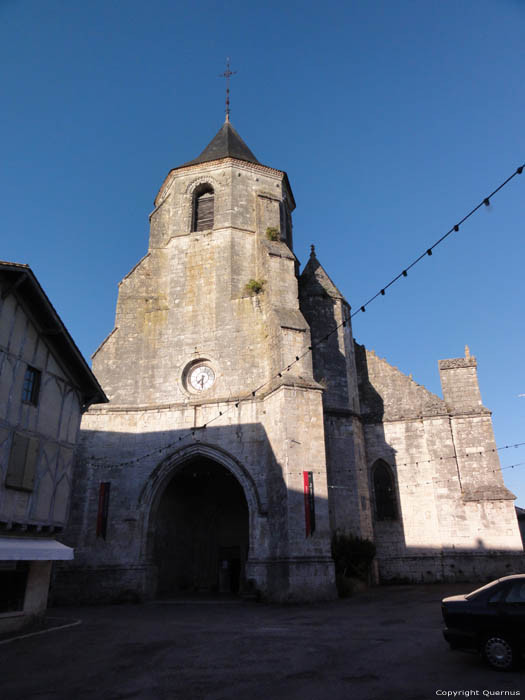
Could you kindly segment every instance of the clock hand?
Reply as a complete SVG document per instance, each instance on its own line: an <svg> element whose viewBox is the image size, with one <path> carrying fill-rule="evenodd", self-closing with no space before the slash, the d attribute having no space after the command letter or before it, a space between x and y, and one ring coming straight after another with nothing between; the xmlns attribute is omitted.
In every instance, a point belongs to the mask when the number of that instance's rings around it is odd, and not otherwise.
<svg viewBox="0 0 525 700"><path fill-rule="evenodd" d="M198 379L198 383L200 384L201 388L203 388L203 383L204 385L205 377L203 373L200 378L200 382Z"/></svg>

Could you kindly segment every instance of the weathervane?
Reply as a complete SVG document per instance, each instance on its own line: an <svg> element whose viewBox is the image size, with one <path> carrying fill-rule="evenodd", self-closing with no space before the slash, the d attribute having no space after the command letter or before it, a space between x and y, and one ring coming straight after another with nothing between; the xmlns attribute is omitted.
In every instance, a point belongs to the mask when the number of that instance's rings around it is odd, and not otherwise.
<svg viewBox="0 0 525 700"><path fill-rule="evenodd" d="M230 93L230 76L234 75L238 71L230 71L230 57L227 57L226 62L227 62L226 71L222 74L218 76L226 78L226 121L229 122L230 106L230 101L229 97Z"/></svg>

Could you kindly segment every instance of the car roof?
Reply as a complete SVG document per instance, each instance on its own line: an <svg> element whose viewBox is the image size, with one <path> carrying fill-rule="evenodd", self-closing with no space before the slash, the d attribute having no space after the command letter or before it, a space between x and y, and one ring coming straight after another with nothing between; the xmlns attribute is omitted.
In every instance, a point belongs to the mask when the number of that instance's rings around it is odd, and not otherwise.
<svg viewBox="0 0 525 700"><path fill-rule="evenodd" d="M521 573L519 574L514 574L499 578L498 581L505 581L513 579L524 578L525 578L525 573Z"/></svg>
<svg viewBox="0 0 525 700"><path fill-rule="evenodd" d="M467 594L466 595L467 599L475 598L486 593L486 592L491 590L499 584L510 581L515 580L525 580L525 573L521 573L519 574L513 574L490 581Z"/></svg>

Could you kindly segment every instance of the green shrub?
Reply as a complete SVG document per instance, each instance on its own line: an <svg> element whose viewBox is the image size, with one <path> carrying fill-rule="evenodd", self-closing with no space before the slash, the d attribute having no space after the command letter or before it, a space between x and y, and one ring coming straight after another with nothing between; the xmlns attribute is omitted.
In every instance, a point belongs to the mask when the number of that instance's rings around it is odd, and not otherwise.
<svg viewBox="0 0 525 700"><path fill-rule="evenodd" d="M341 598L345 598L350 597L353 595L355 588L354 583L355 579L352 579L342 575L343 574L336 574L336 585L338 596Z"/></svg>
<svg viewBox="0 0 525 700"><path fill-rule="evenodd" d="M280 232L278 228L274 227L267 227L266 232L266 236L269 240L276 241L280 239Z"/></svg>
<svg viewBox="0 0 525 700"><path fill-rule="evenodd" d="M251 279L246 285L245 290L251 295L256 295L262 292L265 284L266 284L266 280L259 280Z"/></svg>
<svg viewBox="0 0 525 700"><path fill-rule="evenodd" d="M376 550L374 543L366 539L341 533L335 533L332 538L332 555L335 564L336 580L337 587L340 597L346 597L351 594L355 587L352 583L351 578L368 583L370 576L372 562L375 556Z"/></svg>

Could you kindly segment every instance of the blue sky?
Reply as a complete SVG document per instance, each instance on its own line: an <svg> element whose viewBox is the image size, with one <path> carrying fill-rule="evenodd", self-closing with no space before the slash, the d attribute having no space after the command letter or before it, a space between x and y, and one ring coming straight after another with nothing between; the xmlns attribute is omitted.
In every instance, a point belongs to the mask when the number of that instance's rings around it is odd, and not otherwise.
<svg viewBox="0 0 525 700"><path fill-rule="evenodd" d="M525 161L525 88L525 1L519 0L356 0L316 2L176 2L165 0L0 0L1 129L0 190L3 202L1 259L30 263L86 358L113 328L117 283L146 251L149 215L156 193L169 169L198 155L224 120L224 82L218 76L232 56L232 122L260 161L288 172L297 203L294 219L295 254L305 264L313 242L321 262L355 310ZM513 181L451 238L353 321L355 338L440 395L437 359L462 356L466 343L477 358L483 402L493 411L497 445L525 442L525 402L523 298L524 174ZM504 471L506 483L525 507L525 465ZM501 451L502 466L525 462L524 447Z"/></svg>

